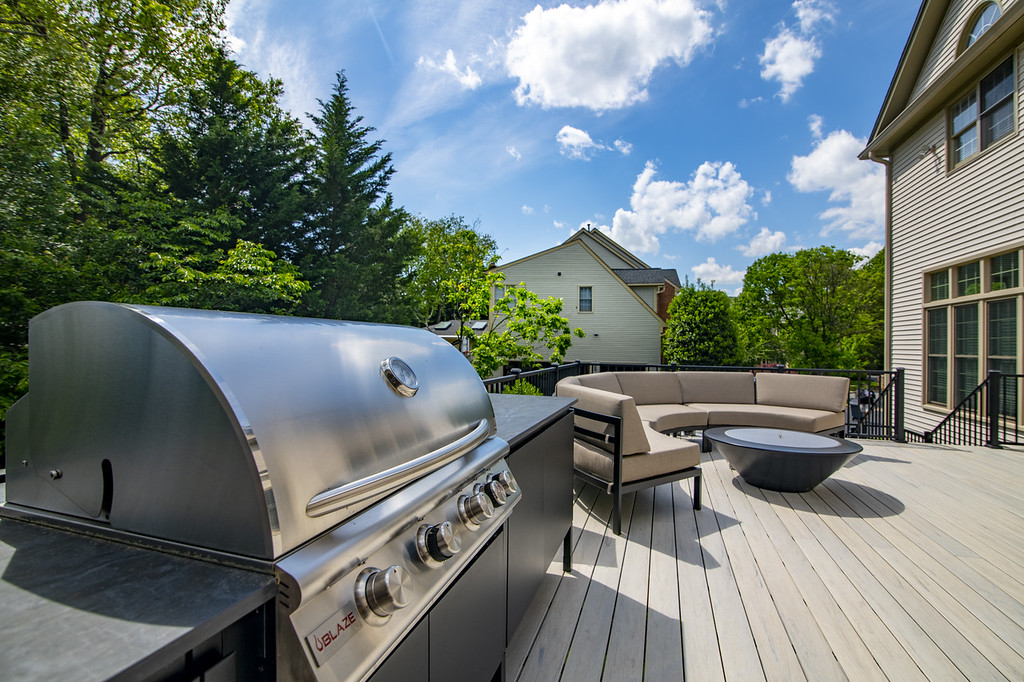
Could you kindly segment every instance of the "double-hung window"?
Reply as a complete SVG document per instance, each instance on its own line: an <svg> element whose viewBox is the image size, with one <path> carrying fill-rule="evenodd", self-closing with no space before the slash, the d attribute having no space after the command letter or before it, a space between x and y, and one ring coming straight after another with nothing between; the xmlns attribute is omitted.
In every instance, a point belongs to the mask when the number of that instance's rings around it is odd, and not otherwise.
<svg viewBox="0 0 1024 682"><path fill-rule="evenodd" d="M591 286L579 286L579 301L578 308L579 312L593 312L593 292Z"/></svg>
<svg viewBox="0 0 1024 682"><path fill-rule="evenodd" d="M975 88L954 104L950 112L950 140L952 162L955 166L1007 136L1014 131L1014 60L1012 54L978 83Z"/></svg>

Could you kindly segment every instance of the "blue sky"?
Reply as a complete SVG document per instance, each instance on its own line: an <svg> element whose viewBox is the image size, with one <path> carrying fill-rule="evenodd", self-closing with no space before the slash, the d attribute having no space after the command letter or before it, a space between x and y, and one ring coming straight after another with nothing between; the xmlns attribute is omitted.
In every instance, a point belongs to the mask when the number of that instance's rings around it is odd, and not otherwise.
<svg viewBox="0 0 1024 682"><path fill-rule="evenodd" d="M767 253L828 244L871 256L882 246L884 179L881 165L856 160L871 130L917 12L917 0L747 0L591 0L561 3L509 0L232 0L228 7L228 35L237 59L248 68L284 81L284 106L303 120L330 96L337 71L345 70L352 104L392 155L396 172L389 187L398 205L429 220L458 214L497 239L504 263L552 247L586 224L601 228L653 267L676 268L680 277L699 278L731 292L739 289L746 266Z"/></svg>

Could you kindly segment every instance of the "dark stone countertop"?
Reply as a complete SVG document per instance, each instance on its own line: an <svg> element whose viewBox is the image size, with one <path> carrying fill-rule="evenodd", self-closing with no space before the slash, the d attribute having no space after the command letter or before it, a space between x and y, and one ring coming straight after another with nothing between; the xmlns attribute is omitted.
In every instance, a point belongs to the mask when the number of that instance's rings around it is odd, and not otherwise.
<svg viewBox="0 0 1024 682"><path fill-rule="evenodd" d="M530 438L566 413L576 400L572 398L494 394L490 396L497 424L497 436L507 441L512 449Z"/></svg>

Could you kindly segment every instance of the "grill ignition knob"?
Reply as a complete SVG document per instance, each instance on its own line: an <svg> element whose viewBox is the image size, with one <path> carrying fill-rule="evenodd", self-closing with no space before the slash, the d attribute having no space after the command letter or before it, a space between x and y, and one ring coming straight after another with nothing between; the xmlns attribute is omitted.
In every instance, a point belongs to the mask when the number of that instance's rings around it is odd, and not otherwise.
<svg viewBox="0 0 1024 682"><path fill-rule="evenodd" d="M432 526L426 530L425 535L426 548L428 555L436 561L443 562L455 556L461 549L461 540L457 532L450 522L445 522Z"/></svg>
<svg viewBox="0 0 1024 682"><path fill-rule="evenodd" d="M515 493L518 489L518 485L514 477L510 471L506 470L495 475L491 480L498 483L503 489L506 495L506 497Z"/></svg>
<svg viewBox="0 0 1024 682"><path fill-rule="evenodd" d="M477 486L479 492L484 492L492 502L494 507L498 507L503 506L506 502L506 493L503 487L497 481L492 479L481 486Z"/></svg>
<svg viewBox="0 0 1024 682"><path fill-rule="evenodd" d="M458 509L459 515L463 522L472 530L478 528L482 522L493 516L494 508L492 503L489 497L481 492L476 492L471 495L462 495L458 501Z"/></svg>
<svg viewBox="0 0 1024 682"><path fill-rule="evenodd" d="M388 568L371 573L366 579L365 599L368 607L379 616L385 617L409 604L411 595L410 575L398 565L394 565Z"/></svg>

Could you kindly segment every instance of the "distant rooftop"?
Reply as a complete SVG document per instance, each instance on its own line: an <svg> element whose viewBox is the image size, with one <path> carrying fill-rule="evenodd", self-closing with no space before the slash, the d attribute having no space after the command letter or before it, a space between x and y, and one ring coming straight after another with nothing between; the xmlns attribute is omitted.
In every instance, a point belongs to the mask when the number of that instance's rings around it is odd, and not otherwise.
<svg viewBox="0 0 1024 682"><path fill-rule="evenodd" d="M612 271L628 285L661 284L666 280L678 287L682 287L675 269L649 268L647 269L615 269Z"/></svg>

